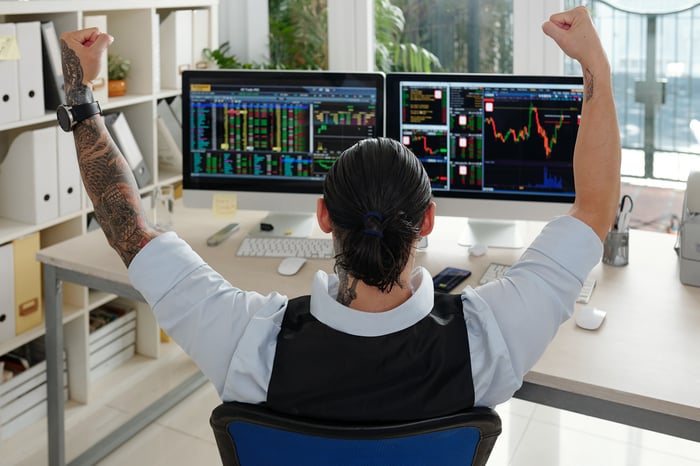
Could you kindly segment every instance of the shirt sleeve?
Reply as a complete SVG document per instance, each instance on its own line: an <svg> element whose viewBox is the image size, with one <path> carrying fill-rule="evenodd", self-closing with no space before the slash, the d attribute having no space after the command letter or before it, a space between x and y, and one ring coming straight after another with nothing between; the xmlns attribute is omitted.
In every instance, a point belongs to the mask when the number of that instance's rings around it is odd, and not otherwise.
<svg viewBox="0 0 700 466"><path fill-rule="evenodd" d="M575 301L587 276L602 256L602 243L590 227L574 217L562 216L551 221L503 278L465 292L463 296L465 315L469 334L476 403L483 406L494 406L509 399L521 385L524 375L533 367L555 335L560 325L572 315Z"/></svg>
<svg viewBox="0 0 700 466"><path fill-rule="evenodd" d="M159 324L190 356L214 385L223 401L233 400L251 402L264 402L275 350L276 340L287 303L287 297L276 293L264 296L254 292L245 292L233 286L212 268L172 231L151 240L136 256L128 268L131 283L143 296L152 309Z"/></svg>

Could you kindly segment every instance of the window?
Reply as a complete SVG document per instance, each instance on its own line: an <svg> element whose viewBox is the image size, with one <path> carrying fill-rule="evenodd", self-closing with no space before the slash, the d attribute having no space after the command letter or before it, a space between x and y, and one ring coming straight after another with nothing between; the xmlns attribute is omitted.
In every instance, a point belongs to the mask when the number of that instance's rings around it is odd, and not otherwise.
<svg viewBox="0 0 700 466"><path fill-rule="evenodd" d="M512 0L493 0L488 2L480 0L375 0L378 4L376 22L378 29L383 23L384 15L391 14L389 7L393 6L399 8L403 23L396 34L394 46L402 43L406 52L420 48L435 55L440 64L432 67L432 71L496 73L511 73L513 68L512 23L513 9ZM401 60L395 60L392 68L382 71L424 71L416 68L408 69ZM383 43L378 30L378 43Z"/></svg>
<svg viewBox="0 0 700 466"><path fill-rule="evenodd" d="M623 150L622 174L626 176L679 181L686 181L689 170L700 169L700 44L700 2L675 1L655 2L642 2L592 0L588 6L611 62L614 90L620 126ZM567 59L566 71L573 73L578 72L578 65ZM567 0L567 8L582 2Z"/></svg>

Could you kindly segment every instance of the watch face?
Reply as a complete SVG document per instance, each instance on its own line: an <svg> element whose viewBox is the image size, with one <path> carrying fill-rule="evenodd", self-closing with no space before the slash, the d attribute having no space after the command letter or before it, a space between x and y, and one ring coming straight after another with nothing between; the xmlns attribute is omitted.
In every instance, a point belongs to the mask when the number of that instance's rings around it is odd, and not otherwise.
<svg viewBox="0 0 700 466"><path fill-rule="evenodd" d="M72 127L72 116L70 110L65 106L59 106L57 110L57 117L59 125L63 130L67 132L71 131Z"/></svg>

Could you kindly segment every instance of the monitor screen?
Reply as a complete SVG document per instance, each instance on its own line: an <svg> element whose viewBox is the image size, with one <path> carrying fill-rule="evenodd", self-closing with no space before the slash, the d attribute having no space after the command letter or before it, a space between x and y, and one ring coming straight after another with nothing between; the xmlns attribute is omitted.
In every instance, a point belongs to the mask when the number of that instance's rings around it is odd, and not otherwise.
<svg viewBox="0 0 700 466"><path fill-rule="evenodd" d="M565 211L575 198L573 175L573 152L580 120L583 92L582 78L503 75L389 73L387 77L387 136L397 139L412 150L422 162L430 178L440 214L507 220L546 220L552 216ZM478 242L477 238L472 238L464 244Z"/></svg>
<svg viewBox="0 0 700 466"><path fill-rule="evenodd" d="M384 135L384 75L380 73L351 73L316 71L208 70L183 72L183 195L186 206L211 207L214 192L235 191L241 208L268 210L296 210L313 213L326 172L342 151L361 139Z"/></svg>

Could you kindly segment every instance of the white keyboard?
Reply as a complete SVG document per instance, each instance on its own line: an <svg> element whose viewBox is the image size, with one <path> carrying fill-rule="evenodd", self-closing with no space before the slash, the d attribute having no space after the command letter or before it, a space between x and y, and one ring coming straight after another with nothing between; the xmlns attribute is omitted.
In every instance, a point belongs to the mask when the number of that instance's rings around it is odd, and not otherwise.
<svg viewBox="0 0 700 466"><path fill-rule="evenodd" d="M478 283L482 285L503 276L510 267L509 265L494 263L490 263L489 265L482 275ZM587 304L589 301L596 284L596 280L590 278L585 281L576 301L578 303Z"/></svg>
<svg viewBox="0 0 700 466"><path fill-rule="evenodd" d="M332 239L328 238L304 238L270 237L245 237L238 248L236 255L241 256L270 257L295 257L328 259L334 257L333 244Z"/></svg>

